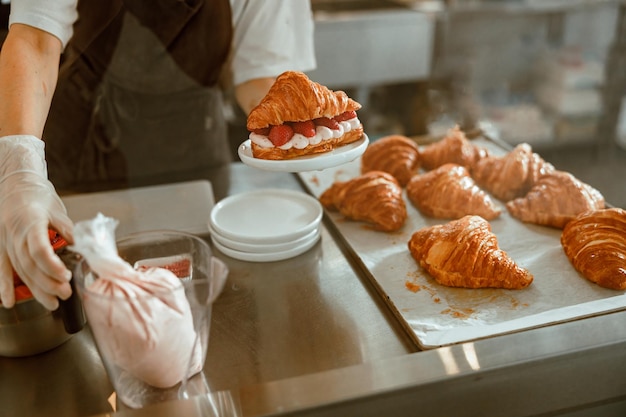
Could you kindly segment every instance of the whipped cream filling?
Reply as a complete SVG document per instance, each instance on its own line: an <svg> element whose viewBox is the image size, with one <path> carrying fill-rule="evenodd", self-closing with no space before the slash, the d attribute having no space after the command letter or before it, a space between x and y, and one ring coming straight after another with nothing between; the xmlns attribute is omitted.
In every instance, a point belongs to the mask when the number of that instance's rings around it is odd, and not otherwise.
<svg viewBox="0 0 626 417"><path fill-rule="evenodd" d="M310 145L317 145L324 141L326 141L339 138L348 132L359 127L361 123L357 116L353 118L345 121L339 122L339 129L333 129L323 126L316 126L316 134L312 137L309 138L301 134L295 133L293 137L286 143L278 148L282 150L288 150L293 148L298 149L303 149ZM274 148L276 147L267 136L251 132L249 136L251 142L262 148Z"/></svg>

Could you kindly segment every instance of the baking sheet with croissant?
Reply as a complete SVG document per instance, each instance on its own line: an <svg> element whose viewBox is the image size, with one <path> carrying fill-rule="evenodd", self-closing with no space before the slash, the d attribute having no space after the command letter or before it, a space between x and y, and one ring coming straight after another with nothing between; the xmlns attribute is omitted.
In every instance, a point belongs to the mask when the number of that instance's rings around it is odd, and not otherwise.
<svg viewBox="0 0 626 417"><path fill-rule="evenodd" d="M574 320L615 311L626 309L626 292L602 288L581 277L566 257L560 243L561 229L523 223L511 217L501 200L495 200L502 207L502 216L490 222L499 244L519 265L528 269L536 278L528 288L521 290L449 288L440 285L417 265L407 249L407 244L413 232L423 227L444 223L449 221L424 217L409 201L403 191L409 216L405 224L398 232L388 233L371 230L363 223L346 220L336 212L326 212L356 259L419 347L425 349L455 344ZM306 172L298 174L310 193L317 197L335 181L344 181L360 174L360 158L348 164L321 171ZM504 155L507 151L494 142L481 138L473 141L476 145L485 147L497 155Z"/></svg>

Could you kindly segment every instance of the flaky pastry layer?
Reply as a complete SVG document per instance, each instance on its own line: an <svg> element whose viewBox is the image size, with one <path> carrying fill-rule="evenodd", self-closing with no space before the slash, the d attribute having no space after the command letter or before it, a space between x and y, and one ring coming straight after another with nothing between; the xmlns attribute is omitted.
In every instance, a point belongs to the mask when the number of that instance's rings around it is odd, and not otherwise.
<svg viewBox="0 0 626 417"><path fill-rule="evenodd" d="M332 118L348 111L355 111L361 108L360 104L347 96L344 91L333 91L322 85L309 79L304 73L295 71L287 71L278 76L276 80L266 95L256 107L249 114L247 120L247 129L251 131L268 127L272 125L281 125L287 122L307 121L322 117Z"/></svg>

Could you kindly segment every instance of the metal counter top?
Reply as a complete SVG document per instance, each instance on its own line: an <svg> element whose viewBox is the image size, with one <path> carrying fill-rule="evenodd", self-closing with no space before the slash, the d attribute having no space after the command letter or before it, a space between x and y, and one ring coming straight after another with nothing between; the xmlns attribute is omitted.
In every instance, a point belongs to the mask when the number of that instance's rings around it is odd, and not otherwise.
<svg viewBox="0 0 626 417"><path fill-rule="evenodd" d="M115 416L214 416L222 394L233 401L242 417L289 414L331 416L431 415L522 416L547 415L625 415L626 392L626 311L422 352L418 351L375 291L324 226L321 240L312 250L293 259L269 263L246 263L215 253L230 266L229 282L214 306L208 356L204 372L213 394L162 404L140 410L118 410ZM0 358L0 400L2 416L82 416L111 414L111 388L87 328L57 349L30 358ZM232 165L229 195L260 187L301 188L296 178L289 174L262 172L237 163Z"/></svg>

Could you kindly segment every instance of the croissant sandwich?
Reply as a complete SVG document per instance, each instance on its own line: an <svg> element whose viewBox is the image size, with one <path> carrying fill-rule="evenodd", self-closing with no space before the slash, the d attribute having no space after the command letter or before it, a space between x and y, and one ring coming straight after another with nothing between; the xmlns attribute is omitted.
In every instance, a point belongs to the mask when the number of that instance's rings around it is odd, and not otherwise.
<svg viewBox="0 0 626 417"><path fill-rule="evenodd" d="M408 243L408 248L412 256L439 284L452 287L473 288L489 288L522 289L528 287L533 280L533 275L527 270L521 267L505 252L499 248L496 236L491 230L491 226L486 220L479 216L468 215L458 220L454 220L446 224L426 227L415 232Z"/></svg>
<svg viewBox="0 0 626 417"><path fill-rule="evenodd" d="M247 120L247 128L250 132L251 149L253 157L262 159L281 160L330 151L337 147L357 141L363 136L363 127L355 112L362 107L359 103L350 98L342 91L333 91L318 83L311 81L303 72L287 71L280 75L262 100L250 113Z"/></svg>

